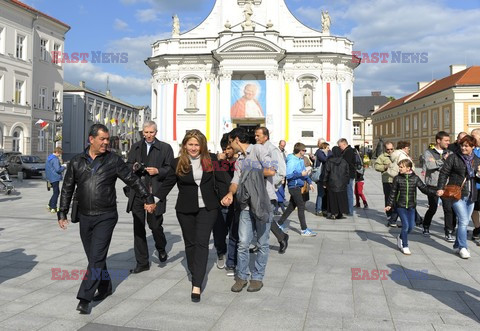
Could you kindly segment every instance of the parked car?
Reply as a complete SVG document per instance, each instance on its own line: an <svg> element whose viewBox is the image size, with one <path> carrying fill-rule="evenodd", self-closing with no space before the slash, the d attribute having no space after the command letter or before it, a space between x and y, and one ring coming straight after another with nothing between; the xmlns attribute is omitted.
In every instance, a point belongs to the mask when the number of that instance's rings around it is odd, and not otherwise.
<svg viewBox="0 0 480 331"><path fill-rule="evenodd" d="M2 150L0 152L0 167L5 167L6 164L8 159L11 155L20 155L23 153L16 151L8 151L6 152Z"/></svg>
<svg viewBox="0 0 480 331"><path fill-rule="evenodd" d="M24 178L29 178L32 176L43 176L45 169L45 163L38 156L28 155L11 155L8 160L6 166L8 173L12 175L16 175L20 172L24 173L23 174Z"/></svg>

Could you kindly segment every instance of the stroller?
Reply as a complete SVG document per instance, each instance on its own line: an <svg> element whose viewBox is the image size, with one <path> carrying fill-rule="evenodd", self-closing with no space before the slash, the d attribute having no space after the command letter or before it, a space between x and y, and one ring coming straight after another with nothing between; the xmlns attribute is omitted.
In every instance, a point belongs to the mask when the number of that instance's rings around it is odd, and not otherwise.
<svg viewBox="0 0 480 331"><path fill-rule="evenodd" d="M12 193L15 189L15 187L11 184L12 182L10 179L10 177L5 167L0 167L0 191L3 192L4 192L8 195Z"/></svg>

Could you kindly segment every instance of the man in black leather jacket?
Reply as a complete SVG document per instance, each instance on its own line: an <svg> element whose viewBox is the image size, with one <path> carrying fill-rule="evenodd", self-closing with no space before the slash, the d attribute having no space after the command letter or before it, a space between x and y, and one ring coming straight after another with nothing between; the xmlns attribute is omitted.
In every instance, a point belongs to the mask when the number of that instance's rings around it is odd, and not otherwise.
<svg viewBox="0 0 480 331"><path fill-rule="evenodd" d="M89 140L90 146L82 153L75 156L69 163L62 188L58 217L59 227L66 230L68 222L67 216L71 200L76 187L76 198L78 202L78 215L75 219L79 221L80 234L88 262L87 273L82 281L77 297L80 301L76 309L83 314L88 314L90 300L99 301L112 294L112 285L106 264L106 259L113 231L118 219L116 203L116 195L115 182L118 177L135 190L144 199L146 211L153 212L155 208L154 199L141 182L132 172L117 154L108 152L109 135L107 127L101 124L94 124L89 130ZM98 288L98 295L94 295Z"/></svg>

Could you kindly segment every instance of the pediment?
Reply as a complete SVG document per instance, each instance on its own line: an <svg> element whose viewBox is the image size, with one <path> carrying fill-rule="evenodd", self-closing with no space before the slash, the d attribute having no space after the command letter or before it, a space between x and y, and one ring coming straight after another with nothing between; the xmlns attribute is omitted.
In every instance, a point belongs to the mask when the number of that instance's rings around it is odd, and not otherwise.
<svg viewBox="0 0 480 331"><path fill-rule="evenodd" d="M283 53L286 51L269 41L268 40L256 37L242 37L230 41L219 47L214 53L225 55L229 53Z"/></svg>

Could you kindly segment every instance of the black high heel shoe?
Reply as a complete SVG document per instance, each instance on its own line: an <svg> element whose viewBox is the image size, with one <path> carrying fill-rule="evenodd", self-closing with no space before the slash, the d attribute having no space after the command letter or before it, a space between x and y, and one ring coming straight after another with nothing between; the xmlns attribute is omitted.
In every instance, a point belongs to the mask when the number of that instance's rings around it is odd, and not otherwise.
<svg viewBox="0 0 480 331"><path fill-rule="evenodd" d="M193 302L197 303L200 302L201 298L201 294L199 293L193 293L192 291L191 296L192 303ZM192 290L193 292L193 288L192 286Z"/></svg>

